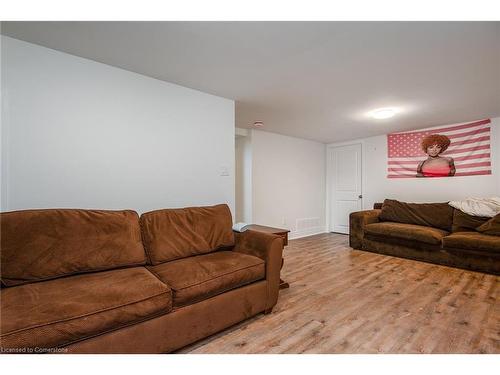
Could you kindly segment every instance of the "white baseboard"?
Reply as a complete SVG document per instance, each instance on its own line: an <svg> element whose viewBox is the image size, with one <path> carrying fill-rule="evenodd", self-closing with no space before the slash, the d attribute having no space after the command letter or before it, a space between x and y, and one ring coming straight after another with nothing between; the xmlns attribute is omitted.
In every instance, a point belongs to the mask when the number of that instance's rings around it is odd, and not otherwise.
<svg viewBox="0 0 500 375"><path fill-rule="evenodd" d="M296 239L310 236L323 233L326 233L326 227L324 226L317 226L319 227L314 227L296 231L291 231L288 236L290 240L292 239Z"/></svg>

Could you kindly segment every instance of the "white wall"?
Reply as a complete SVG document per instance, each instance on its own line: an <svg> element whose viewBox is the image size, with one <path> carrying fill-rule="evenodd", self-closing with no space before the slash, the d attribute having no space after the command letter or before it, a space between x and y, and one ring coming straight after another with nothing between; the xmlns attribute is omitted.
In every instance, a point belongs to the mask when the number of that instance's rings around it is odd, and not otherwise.
<svg viewBox="0 0 500 375"><path fill-rule="evenodd" d="M235 222L241 222L252 223L252 159L251 140L249 135L246 131L244 135L236 135L235 146L235 211Z"/></svg>
<svg viewBox="0 0 500 375"><path fill-rule="evenodd" d="M81 58L2 36L2 210L53 207L73 207L115 209L130 208L142 212L159 208L228 203L234 212L234 101L203 93ZM227 168L229 176L221 176L221 168Z"/></svg>
<svg viewBox="0 0 500 375"><path fill-rule="evenodd" d="M291 230L290 238L325 232L325 144L316 142L257 130L253 130L251 134L252 156L252 214L253 223L278 227L285 227ZM305 221L300 219L310 219Z"/></svg>
<svg viewBox="0 0 500 375"><path fill-rule="evenodd" d="M493 175L475 176L467 176L448 178L416 179L387 179L387 139L385 135L355 140L350 142L345 142L341 144L356 143L362 143L363 147L363 179L363 209L371 209L374 202L381 202L386 198L391 198L409 202L443 202L461 199L471 196L483 197L500 196L500 118L494 118L491 123L492 171ZM340 144L333 144L329 147Z"/></svg>

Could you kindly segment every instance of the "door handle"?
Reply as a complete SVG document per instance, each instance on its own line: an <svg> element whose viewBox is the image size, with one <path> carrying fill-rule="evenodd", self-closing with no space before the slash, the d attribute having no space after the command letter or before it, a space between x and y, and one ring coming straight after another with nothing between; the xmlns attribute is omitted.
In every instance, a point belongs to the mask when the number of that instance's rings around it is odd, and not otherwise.
<svg viewBox="0 0 500 375"><path fill-rule="evenodd" d="M363 197L360 193L360 195L358 195L358 198L361 199Z"/></svg>

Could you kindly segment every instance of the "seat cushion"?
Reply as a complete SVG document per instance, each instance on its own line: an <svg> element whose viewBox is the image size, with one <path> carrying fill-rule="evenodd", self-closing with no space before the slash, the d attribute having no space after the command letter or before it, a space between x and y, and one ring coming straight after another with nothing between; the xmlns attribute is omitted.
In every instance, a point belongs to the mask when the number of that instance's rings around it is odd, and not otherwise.
<svg viewBox="0 0 500 375"><path fill-rule="evenodd" d="M487 235L500 236L500 214L497 215L490 219L480 226L476 228L477 231Z"/></svg>
<svg viewBox="0 0 500 375"><path fill-rule="evenodd" d="M489 235L476 232L457 232L443 238L443 245L445 248L469 250L494 253L500 253L500 237L498 236Z"/></svg>
<svg viewBox="0 0 500 375"><path fill-rule="evenodd" d="M151 264L155 265L174 260L207 253L234 246L234 237L232 229L232 217L229 207L224 204L207 207L194 207L178 209L167 209L154 211L143 214L140 218L144 243Z"/></svg>
<svg viewBox="0 0 500 375"><path fill-rule="evenodd" d="M448 232L440 229L418 225L387 222L383 222L379 223L373 223L365 226L365 234L372 235L379 237L399 238L401 239L415 241L428 244L436 245L440 245L444 236L448 235Z"/></svg>
<svg viewBox="0 0 500 375"><path fill-rule="evenodd" d="M458 209L454 209L453 217L452 232L467 232L474 231L488 221L490 219L487 217L483 217L473 216L459 210Z"/></svg>
<svg viewBox="0 0 500 375"><path fill-rule="evenodd" d="M170 286L173 291L173 301L174 307L190 304L265 278L265 262L257 257L231 251L221 251L213 253L191 257L169 262L155 266L147 267L161 280Z"/></svg>
<svg viewBox="0 0 500 375"><path fill-rule="evenodd" d="M10 286L80 273L101 271L121 267L143 265L147 262L142 242L138 214L130 210L117 211L70 209L39 209L2 213L0 217L1 229L1 272L2 284Z"/></svg>
<svg viewBox="0 0 500 375"><path fill-rule="evenodd" d="M17 347L43 347L48 348L63 345L120 328L169 312L172 308L172 294L170 288L163 283L143 266L95 273L78 275L46 281L1 289L1 346L10 348Z"/></svg>
<svg viewBox="0 0 500 375"><path fill-rule="evenodd" d="M446 203L408 203L390 199L386 199L382 206L382 210L379 216L379 220L383 223L384 221L425 226L450 231L452 226L454 208Z"/></svg>

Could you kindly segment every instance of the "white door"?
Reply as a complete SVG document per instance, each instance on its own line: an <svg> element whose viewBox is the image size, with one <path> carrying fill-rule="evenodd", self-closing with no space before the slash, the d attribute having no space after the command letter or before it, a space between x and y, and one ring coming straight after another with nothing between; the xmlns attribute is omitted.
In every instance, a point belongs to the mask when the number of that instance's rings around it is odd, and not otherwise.
<svg viewBox="0 0 500 375"><path fill-rule="evenodd" d="M349 145L329 148L330 184L330 231L347 234L349 233L349 214L352 212L362 210L362 169L361 165L362 147L361 143Z"/></svg>

